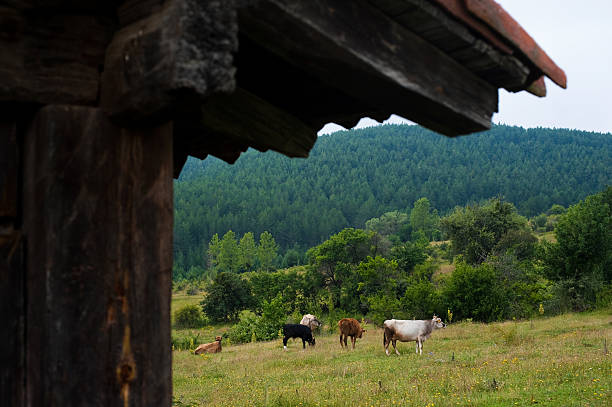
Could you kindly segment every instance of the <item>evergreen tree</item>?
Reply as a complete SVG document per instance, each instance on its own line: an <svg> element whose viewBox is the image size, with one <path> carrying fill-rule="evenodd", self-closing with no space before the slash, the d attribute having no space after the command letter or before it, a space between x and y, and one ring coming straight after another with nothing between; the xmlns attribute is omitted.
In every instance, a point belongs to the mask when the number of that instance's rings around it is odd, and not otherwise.
<svg viewBox="0 0 612 407"><path fill-rule="evenodd" d="M410 223L413 234L413 237L417 237L420 231L430 241L439 238L439 232L438 227L439 221L439 217L435 209L432 210L430 202L427 198L423 197L414 202L413 208L410 212Z"/></svg>
<svg viewBox="0 0 612 407"><path fill-rule="evenodd" d="M218 234L215 233L211 239L209 244L207 253L208 263L208 269L216 269L219 260L219 256L221 249L221 245L219 239Z"/></svg>
<svg viewBox="0 0 612 407"><path fill-rule="evenodd" d="M238 272L240 267L240 255L238 245L236 240L235 233L230 229L223 237L220 243L219 253L217 258L218 262L217 267L219 271L226 272Z"/></svg>
<svg viewBox="0 0 612 407"><path fill-rule="evenodd" d="M260 235L259 244L257 250L257 257L259 261L260 268L263 270L272 270L274 266L274 261L276 260L278 247L272 235L269 232L265 231Z"/></svg>
<svg viewBox="0 0 612 407"><path fill-rule="evenodd" d="M257 247L255 243L254 237L252 232L248 232L244 234L239 243L239 266L240 270L245 271L250 271L254 265L257 257Z"/></svg>

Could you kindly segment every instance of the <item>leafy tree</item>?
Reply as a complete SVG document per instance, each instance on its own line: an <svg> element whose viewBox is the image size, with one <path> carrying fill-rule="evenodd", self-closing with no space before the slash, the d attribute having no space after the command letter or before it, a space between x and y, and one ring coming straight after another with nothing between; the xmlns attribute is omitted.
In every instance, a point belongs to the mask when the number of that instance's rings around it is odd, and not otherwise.
<svg viewBox="0 0 612 407"><path fill-rule="evenodd" d="M270 270L273 268L273 264L277 256L278 247L272 235L269 232L265 231L260 235L259 244L257 250L257 255L261 269L266 270Z"/></svg>
<svg viewBox="0 0 612 407"><path fill-rule="evenodd" d="M403 226L408 223L408 215L398 211L390 211L392 212L387 212L377 218L372 218L365 223L366 230L373 231L383 236L398 235Z"/></svg>
<svg viewBox="0 0 612 407"><path fill-rule="evenodd" d="M548 277L559 283L570 302L572 308L579 310L591 307L595 302L597 291L612 281L612 187L608 187L604 191L588 197L583 201L570 207L561 217L555 229L556 243L543 243L543 249L542 258L546 267Z"/></svg>
<svg viewBox="0 0 612 407"><path fill-rule="evenodd" d="M290 267L295 266L301 264L301 257L300 252L296 249L289 249L285 254L285 255L283 259L283 267Z"/></svg>
<svg viewBox="0 0 612 407"><path fill-rule="evenodd" d="M566 212L566 208L565 208L561 205L557 204L553 204L547 212L548 215L560 215L565 213Z"/></svg>
<svg viewBox="0 0 612 407"><path fill-rule="evenodd" d="M405 316L402 312L402 307L400 301L393 296L382 294L378 294L367 297L369 311L367 316L375 322L379 326L383 324L384 320L395 318L404 318Z"/></svg>
<svg viewBox="0 0 612 407"><path fill-rule="evenodd" d="M350 273L350 269L345 265L356 265L372 253L371 241L375 233L373 232L360 229L346 228L319 245L310 249L307 253L310 262L323 277L326 285L340 288L344 280Z"/></svg>
<svg viewBox="0 0 612 407"><path fill-rule="evenodd" d="M453 310L454 318L458 320L468 318L472 318L479 321L488 322L500 320L506 315L509 301L502 285L498 284L499 280L494 267L486 263L474 267L464 262L460 262L447 280L442 293L447 307Z"/></svg>
<svg viewBox="0 0 612 407"><path fill-rule="evenodd" d="M443 314L444 307L441 304L441 300L440 295L431 281L427 279L412 279L401 299L402 308L409 316L409 318L424 319L431 319L434 314L439 316Z"/></svg>
<svg viewBox="0 0 612 407"><path fill-rule="evenodd" d="M239 252L239 266L240 270L246 271L250 271L254 265L257 257L257 248L255 242L254 237L252 232L248 232L243 235L240 241L238 246Z"/></svg>
<svg viewBox="0 0 612 407"><path fill-rule="evenodd" d="M397 261L389 260L379 256L374 257L368 256L364 261L360 262L356 269L356 272L359 279L358 290L361 295L365 297L373 295L377 293L395 294L395 290L399 280L403 277L398 269Z"/></svg>
<svg viewBox="0 0 612 407"><path fill-rule="evenodd" d="M235 320L241 310L247 309L252 303L251 289L249 283L238 275L231 272L220 272L206 290L207 294L201 303L203 312L212 320L216 322L221 322L229 320Z"/></svg>
<svg viewBox="0 0 612 407"><path fill-rule="evenodd" d="M422 263L427 259L426 250L428 243L426 240L421 240L414 242L407 242L395 247L391 250L391 258L397 262L399 268L406 273L411 273L416 265Z"/></svg>
<svg viewBox="0 0 612 407"><path fill-rule="evenodd" d="M498 198L493 198L485 203L456 208L450 215L441 220L441 226L451 240L454 253L462 254L467 262L471 264L482 263L492 252L502 237L512 230L519 230L527 227L526 219L518 215L513 205Z"/></svg>
<svg viewBox="0 0 612 407"><path fill-rule="evenodd" d="M537 239L531 231L527 228L522 228L520 229L509 229L499 240L492 251L497 255L512 254L519 260L533 259L535 255Z"/></svg>

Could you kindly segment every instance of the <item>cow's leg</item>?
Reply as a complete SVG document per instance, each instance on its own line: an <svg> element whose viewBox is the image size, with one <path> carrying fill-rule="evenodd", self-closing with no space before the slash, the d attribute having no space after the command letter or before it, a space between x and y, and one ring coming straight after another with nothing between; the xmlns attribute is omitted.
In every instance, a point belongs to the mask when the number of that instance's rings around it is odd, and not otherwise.
<svg viewBox="0 0 612 407"><path fill-rule="evenodd" d="M355 346L356 338L357 337L353 336L351 338L352 345L352 349L355 349Z"/></svg>
<svg viewBox="0 0 612 407"><path fill-rule="evenodd" d="M383 343L385 352L387 356L389 356L389 352L388 347L390 342L390 338L388 338L386 333L385 331L383 338Z"/></svg>
<svg viewBox="0 0 612 407"><path fill-rule="evenodd" d="M347 345L348 335L344 335L344 347L348 349L348 343Z"/></svg>
<svg viewBox="0 0 612 407"><path fill-rule="evenodd" d="M340 339L339 339L341 347L342 349L343 347L343 334L340 334Z"/></svg>
<svg viewBox="0 0 612 407"><path fill-rule="evenodd" d="M288 337L285 336L283 339L284 350L287 350L287 345Z"/></svg>
<svg viewBox="0 0 612 407"><path fill-rule="evenodd" d="M392 342L395 352L398 355L400 355L399 351L397 349L396 344L397 340L394 339Z"/></svg>
<svg viewBox="0 0 612 407"><path fill-rule="evenodd" d="M303 338L302 337L303 349L305 349L306 340Z"/></svg>

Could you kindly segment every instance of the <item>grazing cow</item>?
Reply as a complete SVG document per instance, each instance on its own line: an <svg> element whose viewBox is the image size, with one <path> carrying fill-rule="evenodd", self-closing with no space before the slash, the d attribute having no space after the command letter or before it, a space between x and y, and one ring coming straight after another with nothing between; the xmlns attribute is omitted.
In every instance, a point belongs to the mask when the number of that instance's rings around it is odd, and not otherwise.
<svg viewBox="0 0 612 407"><path fill-rule="evenodd" d="M199 345L195 350L196 355L204 353L217 353L222 351L222 348L221 343L222 337L220 336L215 337L215 342L204 344Z"/></svg>
<svg viewBox="0 0 612 407"><path fill-rule="evenodd" d="M386 354L389 355L388 346L391 341L397 355L400 354L396 347L396 340L403 342L416 341L416 354L422 354L423 342L430 337L431 333L436 329L444 328L447 325L441 321L441 319L434 315L432 320L397 320L393 319L384 321L384 328L383 343Z"/></svg>
<svg viewBox="0 0 612 407"><path fill-rule="evenodd" d="M308 326L311 330L313 332L323 324L313 315L311 314L307 314L305 315L304 315L300 323L302 325Z"/></svg>
<svg viewBox="0 0 612 407"><path fill-rule="evenodd" d="M340 332L340 343L342 348L346 347L348 350L347 339L349 336L351 337L352 347L354 350L357 337L358 338L362 338L362 334L367 331L362 329L359 323L356 319L352 318L342 318L338 323L339 328Z"/></svg>
<svg viewBox="0 0 612 407"><path fill-rule="evenodd" d="M315 346L315 339L313 338L311 329L307 326L299 324L285 324L283 327L283 332L284 336L283 341L284 349L287 350L287 342L289 338L301 338L303 343L303 348L305 348L305 343L308 342L310 346Z"/></svg>

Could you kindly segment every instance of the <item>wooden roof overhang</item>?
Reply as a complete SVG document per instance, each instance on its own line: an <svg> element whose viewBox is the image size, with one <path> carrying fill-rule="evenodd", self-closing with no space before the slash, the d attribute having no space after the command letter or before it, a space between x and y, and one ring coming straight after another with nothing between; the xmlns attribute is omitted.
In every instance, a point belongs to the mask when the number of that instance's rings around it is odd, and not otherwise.
<svg viewBox="0 0 612 407"><path fill-rule="evenodd" d="M231 163L250 147L263 151L271 149L292 157L306 157L316 140L316 132L329 121L351 128L365 115L381 122L395 113L449 137L489 129L493 112L497 112L499 87L514 92L526 90L540 96L545 95L544 74L565 88L565 74L494 0L238 0L219 2L191 0L131 0L114 2L54 0L43 7L37 0L20 2L8 1L0 11L0 102L61 103L101 106L119 126L132 127L174 120L175 177L189 154L203 159L210 153Z"/></svg>

